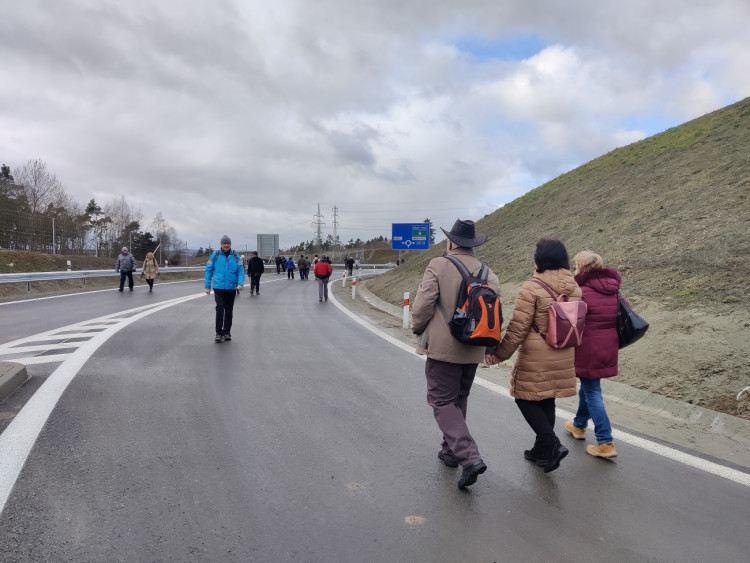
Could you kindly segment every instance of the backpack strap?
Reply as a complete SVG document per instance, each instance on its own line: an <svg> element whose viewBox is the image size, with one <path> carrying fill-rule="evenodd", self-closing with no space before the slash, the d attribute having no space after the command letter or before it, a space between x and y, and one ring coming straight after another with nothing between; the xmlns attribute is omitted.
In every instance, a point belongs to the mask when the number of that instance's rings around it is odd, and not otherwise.
<svg viewBox="0 0 750 563"><path fill-rule="evenodd" d="M557 298L557 297L552 291L549 287L540 280L533 277L530 281L534 282L542 286L556 302Z"/></svg>
<svg viewBox="0 0 750 563"><path fill-rule="evenodd" d="M535 278L531 278L530 282L531 281L536 283L542 286L552 298L554 301L558 300L550 288L540 280ZM532 325L533 330L539 334L542 338L546 339L546 334L541 331L534 321Z"/></svg>

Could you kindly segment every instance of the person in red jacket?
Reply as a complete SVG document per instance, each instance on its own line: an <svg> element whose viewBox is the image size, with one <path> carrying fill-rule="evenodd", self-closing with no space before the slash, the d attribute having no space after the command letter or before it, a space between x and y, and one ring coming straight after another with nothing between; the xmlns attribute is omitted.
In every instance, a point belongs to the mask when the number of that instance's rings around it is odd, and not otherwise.
<svg viewBox="0 0 750 563"><path fill-rule="evenodd" d="M579 402L577 413L572 422L566 420L565 428L575 439L584 440L589 419L593 420L597 445L587 445L587 452L595 457L611 458L617 455L613 440L611 425L602 398L601 379L615 376L618 372L618 338L616 324L618 309L617 296L621 281L621 275L614 269L604 268L602 257L590 251L582 251L575 256L575 280L582 289L582 299L588 306L582 344L575 349L575 366L576 376L580 379Z"/></svg>
<svg viewBox="0 0 750 563"><path fill-rule="evenodd" d="M328 284L329 278L332 273L332 267L330 263L324 259L317 262L314 267L314 273L315 277L318 281L319 289L319 302L322 302L323 300L328 301Z"/></svg>

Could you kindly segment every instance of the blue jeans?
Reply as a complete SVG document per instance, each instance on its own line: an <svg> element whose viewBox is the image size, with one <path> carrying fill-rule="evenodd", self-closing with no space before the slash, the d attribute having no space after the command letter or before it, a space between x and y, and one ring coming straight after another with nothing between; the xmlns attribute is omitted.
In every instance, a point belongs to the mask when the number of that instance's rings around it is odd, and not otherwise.
<svg viewBox="0 0 750 563"><path fill-rule="evenodd" d="M595 428L595 434L598 444L608 443L613 441L611 424L605 409L602 396L600 379L588 379L580 378L579 404L576 416L573 420L573 425L581 429L586 429L589 419L593 420Z"/></svg>

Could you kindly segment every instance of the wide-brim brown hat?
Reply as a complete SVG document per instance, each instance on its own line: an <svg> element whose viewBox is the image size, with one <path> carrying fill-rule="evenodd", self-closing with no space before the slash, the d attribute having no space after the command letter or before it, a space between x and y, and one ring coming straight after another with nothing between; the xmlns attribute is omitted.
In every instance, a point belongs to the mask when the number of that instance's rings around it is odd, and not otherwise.
<svg viewBox="0 0 750 563"><path fill-rule="evenodd" d="M470 248L477 247L483 244L487 241L487 235L480 233L475 233L475 225L473 221L467 220L465 221L457 219L450 231L447 231L441 227L446 237L459 246Z"/></svg>

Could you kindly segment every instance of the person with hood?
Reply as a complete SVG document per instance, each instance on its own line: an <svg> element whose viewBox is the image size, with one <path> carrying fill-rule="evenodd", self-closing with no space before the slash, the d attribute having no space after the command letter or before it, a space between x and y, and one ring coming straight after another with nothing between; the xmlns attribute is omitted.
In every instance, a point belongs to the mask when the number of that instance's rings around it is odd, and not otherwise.
<svg viewBox="0 0 750 563"><path fill-rule="evenodd" d="M252 251L251 256L248 262L248 274L250 278L250 295L253 295L254 291L259 295L259 284L261 276L265 270L265 266L262 259L258 255L258 251Z"/></svg>
<svg viewBox="0 0 750 563"><path fill-rule="evenodd" d="M432 259L426 268L414 300L412 315L412 332L418 336L417 354L426 355L425 372L427 387L427 400L443 438L437 457L448 467L462 467L462 473L456 485L461 489L474 484L487 467L481 456L477 445L468 428L466 420L468 397L474 380L478 365L484 359L485 348L462 343L451 335L447 314L456 310L459 290L464 278L458 268L448 259L441 256ZM450 232L442 229L447 238L447 254L462 262L470 272L478 273L483 264L476 257L475 249L487 241L486 235L475 232L475 223L471 221L457 219ZM499 295L499 282L495 273L489 270L487 284Z"/></svg>
<svg viewBox="0 0 750 563"><path fill-rule="evenodd" d="M584 440L589 419L593 420L597 445L587 445L587 452L595 457L612 458L618 456L613 441L611 424L602 399L601 379L615 376L618 372L618 356L619 346L616 322L618 311L618 294L622 276L614 269L604 268L602 257L586 249L575 256L575 280L581 288L583 301L587 304L586 324L582 344L575 349L575 372L580 381L579 403L576 415L572 422L567 420L564 427L575 439Z"/></svg>
<svg viewBox="0 0 750 563"><path fill-rule="evenodd" d="M517 349L518 356L512 368L510 392L523 416L536 435L534 446L529 450L524 450L524 457L542 467L545 473L553 471L559 467L561 461L569 452L561 443L554 431L556 398L569 397L576 394L576 382L574 362L575 348L552 348L537 330L546 335L549 325L549 306L554 301L543 285L556 295L567 295L569 300L581 300L581 291L569 269L569 260L566 248L560 240L552 238L542 238L537 242L534 257L536 268L531 280L525 281L521 286L506 332L497 348L484 359L490 365L509 359Z"/></svg>
<svg viewBox="0 0 750 563"><path fill-rule="evenodd" d="M136 260L129 252L128 247L123 247L121 253L118 257L116 263L116 272L120 272L120 278L119 291L123 293L125 278L127 277L130 291L133 291L134 284L133 279L133 273L137 268Z"/></svg>
<svg viewBox="0 0 750 563"><path fill-rule="evenodd" d="M276 271L277 275L281 273L282 262L282 258L280 254L275 257L275 259Z"/></svg>
<svg viewBox="0 0 750 563"><path fill-rule="evenodd" d="M244 288L244 268L240 259L236 252L231 249L231 239L225 234L221 239L220 250L215 251L209 258L205 272L204 284L205 294L210 294L212 287L215 295L216 311L215 327L216 331L215 342L219 343L224 340L231 341L231 331L233 315L233 308L236 295Z"/></svg>
<svg viewBox="0 0 750 563"><path fill-rule="evenodd" d="M160 272L157 261L155 259L153 252L148 252L142 266L141 275L142 279L144 276L149 286L149 292L152 292L154 280Z"/></svg>
<svg viewBox="0 0 750 563"><path fill-rule="evenodd" d="M325 299L326 303L328 300L328 283L330 276L332 273L332 267L330 263L325 261L325 259L321 259L315 264L314 271L314 277L318 280L319 290L319 302L321 302Z"/></svg>

